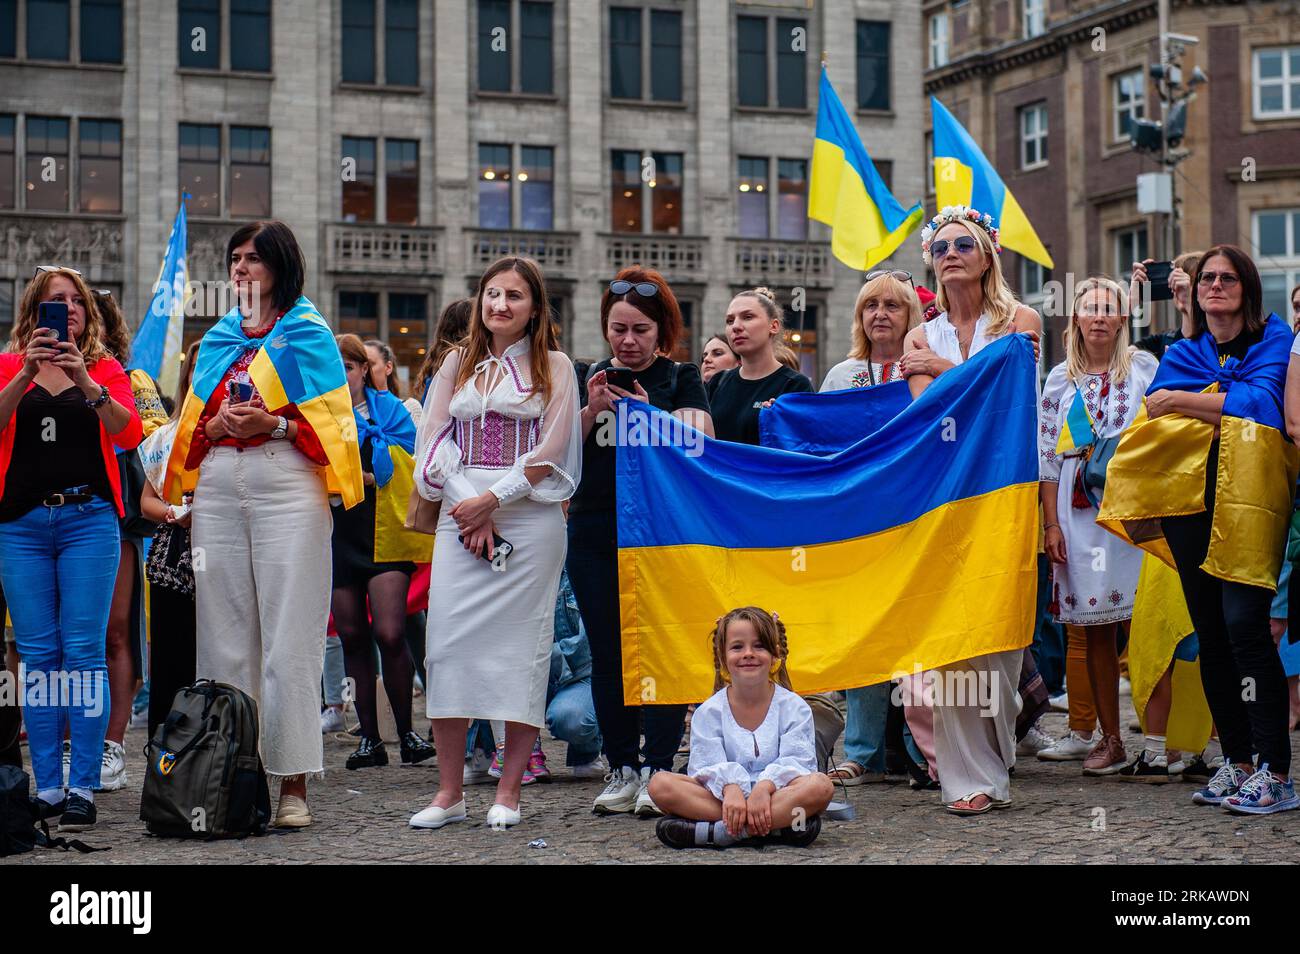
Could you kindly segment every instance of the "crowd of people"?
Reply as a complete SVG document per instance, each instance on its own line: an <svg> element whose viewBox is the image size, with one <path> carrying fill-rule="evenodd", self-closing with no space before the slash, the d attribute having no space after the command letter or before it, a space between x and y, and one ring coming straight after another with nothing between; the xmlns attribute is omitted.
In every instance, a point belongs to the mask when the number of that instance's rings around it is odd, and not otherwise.
<svg viewBox="0 0 1300 954"><path fill-rule="evenodd" d="M306 265L293 233L280 222L250 223L229 238L226 261L241 304L186 352L174 398L129 365L129 335L117 305L69 267L41 266L26 288L0 372L0 574L27 690L23 718L41 813L73 832L96 823L95 794L127 784L122 741L136 703L152 734L166 719L175 692L201 678L231 684L257 700L264 771L278 787L275 826L309 826L308 781L323 774L323 734L342 729L345 702L359 723L349 771L386 766L378 688L387 697L403 765L438 759L437 790L409 825L433 830L472 818L466 785L496 781L485 822L501 830L521 822L521 789L549 777L539 731L566 742L574 776L605 779L592 811L659 816L658 837L671 848L813 843L836 788L902 777L919 791L938 789L946 811L970 816L1009 806L1016 756L1082 764L1082 774L1146 782L1197 781L1192 801L1250 815L1300 807L1288 772L1296 699L1276 645L1299 607L1282 525L1267 541L1232 512L1252 492L1294 495L1295 472L1286 461L1250 473L1221 427L1234 390L1273 403L1292 434L1300 435L1300 357L1288 323L1263 313L1260 274L1248 254L1229 244L1178 257L1168 279L1180 326L1131 344L1129 328L1147 296L1149 261L1135 263L1128 287L1101 275L1077 283L1064 334L1065 359L1038 382L1042 582L1033 645L945 664L992 687L993 701L922 696L917 678L800 697L785 674L789 648L779 606L719 607L711 640L717 692L697 705L627 705L623 685L615 478L618 449L598 427L622 400L646 402L715 440L760 444L759 415L785 394L867 388L905 381L912 397L1001 337L1026 334L1038 355L1044 323L1007 288L993 221L971 209L944 209L922 232L922 254L936 276L933 294L900 269L868 273L854 305L851 350L815 387L785 342L781 305L766 287L736 294L696 365L670 359L684 332L680 304L660 273L634 265L612 276L600 299L599 324L609 356L575 363L561 348L542 270L529 258L505 257L483 272L473 296L445 306L423 365L405 388L385 342L332 333L304 291ZM1199 648L1200 672L1217 739L1195 754L1165 748L1173 688L1167 671L1144 708L1140 752L1125 749L1119 708L1123 655L1140 590L1144 552L1104 526L1097 464L1134 425L1160 418L1205 422L1203 508L1151 516L1176 569ZM271 340L311 375L345 384L356 440L347 441L316 398L261 393L250 370ZM33 687L56 672L81 691L34 705ZM47 301L68 306L65 338L37 319ZM1070 715L1063 738L1045 732L1048 699ZM1200 360L1221 373L1210 388L1195 373L1159 374ZM1262 549L1280 589L1241 568Z"/></svg>

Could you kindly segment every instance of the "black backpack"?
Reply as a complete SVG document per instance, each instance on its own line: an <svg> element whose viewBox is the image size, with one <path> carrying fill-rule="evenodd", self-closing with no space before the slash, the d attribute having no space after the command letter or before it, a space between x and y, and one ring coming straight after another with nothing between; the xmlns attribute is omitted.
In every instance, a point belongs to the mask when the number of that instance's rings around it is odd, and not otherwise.
<svg viewBox="0 0 1300 954"><path fill-rule="evenodd" d="M177 692L170 712L145 748L147 763L139 815L151 833L162 836L213 839L264 833L270 818L269 788L259 753L259 723L256 703L249 695L230 685L202 680Z"/></svg>
<svg viewBox="0 0 1300 954"><path fill-rule="evenodd" d="M37 802L30 796L30 777L19 767L0 763L0 857L26 853L37 847L72 849L85 853L109 849L91 847L78 840L71 840L51 836L47 822L42 818Z"/></svg>

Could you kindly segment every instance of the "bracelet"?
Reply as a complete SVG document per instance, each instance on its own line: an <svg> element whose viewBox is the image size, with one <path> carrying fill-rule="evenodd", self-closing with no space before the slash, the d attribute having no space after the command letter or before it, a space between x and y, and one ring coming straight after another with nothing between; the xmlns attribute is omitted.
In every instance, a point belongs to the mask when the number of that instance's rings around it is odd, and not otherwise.
<svg viewBox="0 0 1300 954"><path fill-rule="evenodd" d="M1045 525L1044 530L1045 531L1052 528L1061 529L1059 524L1053 523Z"/></svg>
<svg viewBox="0 0 1300 954"><path fill-rule="evenodd" d="M98 409L110 401L110 393L109 388L105 385L101 385L99 397L93 401L87 399L85 402L86 406L92 409Z"/></svg>

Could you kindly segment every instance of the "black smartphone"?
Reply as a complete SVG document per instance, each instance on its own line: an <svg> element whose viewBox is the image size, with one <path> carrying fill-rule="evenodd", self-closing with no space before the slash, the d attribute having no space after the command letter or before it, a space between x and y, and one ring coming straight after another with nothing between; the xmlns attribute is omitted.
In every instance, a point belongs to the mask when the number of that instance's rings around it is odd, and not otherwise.
<svg viewBox="0 0 1300 954"><path fill-rule="evenodd" d="M492 561L499 563L503 563L513 551L513 545L495 533L493 535L493 547L495 552ZM480 559L489 560L486 546L480 552L476 554ZM458 541L464 544L464 536L458 533Z"/></svg>
<svg viewBox="0 0 1300 954"><path fill-rule="evenodd" d="M1152 301L1172 300L1173 295L1169 283L1169 278L1174 264L1170 261L1160 261L1147 264L1146 270L1150 286L1150 296Z"/></svg>
<svg viewBox="0 0 1300 954"><path fill-rule="evenodd" d="M43 302L39 304L37 328L51 328L56 334L59 342L65 342L69 340L68 322L68 305L64 302Z"/></svg>
<svg viewBox="0 0 1300 954"><path fill-rule="evenodd" d="M635 376L632 370L625 368L611 367L605 370L606 378L606 382L625 391L630 392L634 392L634 386Z"/></svg>

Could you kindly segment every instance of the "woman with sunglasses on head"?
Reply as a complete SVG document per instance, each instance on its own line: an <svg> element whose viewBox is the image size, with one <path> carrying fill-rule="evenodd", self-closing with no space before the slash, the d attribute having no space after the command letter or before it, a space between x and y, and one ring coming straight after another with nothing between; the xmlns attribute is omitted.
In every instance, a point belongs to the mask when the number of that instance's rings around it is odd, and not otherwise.
<svg viewBox="0 0 1300 954"><path fill-rule="evenodd" d="M740 366L740 357L732 350L725 333L713 336L706 341L703 347L700 369L703 383L707 385L712 378L719 373Z"/></svg>
<svg viewBox="0 0 1300 954"><path fill-rule="evenodd" d="M61 830L80 831L95 824L94 790L99 784L109 709L105 636L120 556L118 520L124 513L116 448L133 449L141 440L141 426L127 374L105 348L101 315L79 272L49 266L40 268L23 295L7 353L0 356L0 573L26 678L24 714L41 812L46 818L62 815ZM66 337L38 323L44 303L66 308ZM61 752L65 728L72 739L65 796Z"/></svg>
<svg viewBox="0 0 1300 954"><path fill-rule="evenodd" d="M660 814L646 788L653 773L670 769L684 732L685 706L625 706L623 699L621 638L615 509L615 473L617 454L617 429L606 426L617 414L616 402L623 399L647 402L712 437L710 407L696 366L668 359L682 332L681 310L668 284L657 271L633 265L620 271L602 296L600 314L602 332L613 356L591 366L586 379L581 422L584 443L582 480L570 508L568 573L589 641L592 667L591 689L610 772L606 789L596 798L593 809L600 814L632 812L642 815ZM640 746L643 719L645 746Z"/></svg>
<svg viewBox="0 0 1300 954"><path fill-rule="evenodd" d="M782 314L773 292L764 286L745 291L734 297L727 310L725 321L728 343L740 359L740 366L715 376L709 383L707 391L717 439L759 445L759 413L782 394L811 392L815 390L810 380L784 363L782 358L791 352L784 343Z"/></svg>
<svg viewBox="0 0 1300 954"><path fill-rule="evenodd" d="M1003 279L996 230L991 217L960 205L942 209L921 232L924 262L935 267L940 315L908 332L900 364L914 396L919 396L935 378L962 363L993 341L1015 332L1025 333L1032 339L1037 357L1042 325L1037 313L1016 301ZM1018 694L1024 651L1018 648L953 662L942 669L987 680L996 694L994 715L990 716L977 704L959 705L936 694L933 710L935 756L943 800L949 813L963 815L980 814L1010 805L1009 770L1016 761L1016 715L1020 707ZM1024 519L1038 520L1032 511Z"/></svg>

